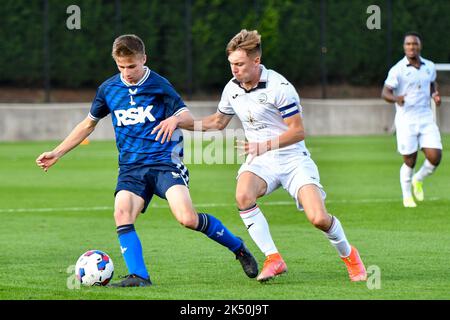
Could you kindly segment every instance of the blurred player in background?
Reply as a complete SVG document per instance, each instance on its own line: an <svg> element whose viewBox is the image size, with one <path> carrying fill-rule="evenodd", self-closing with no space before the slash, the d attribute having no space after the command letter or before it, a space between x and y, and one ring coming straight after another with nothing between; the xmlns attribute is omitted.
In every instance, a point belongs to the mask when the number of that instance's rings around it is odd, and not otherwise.
<svg viewBox="0 0 450 320"><path fill-rule="evenodd" d="M284 77L272 70L266 69L261 63L261 39L257 31L242 30L228 44L226 50L233 77L225 87L216 113L202 119L199 127L192 125L190 130L221 130L225 128L236 113L243 125L248 142L241 142L241 147L247 156L247 161L240 168L237 179L236 199L240 215L251 237L266 257L264 267L256 279L262 282L273 278L287 271L287 266L275 245L270 232L268 223L263 213L256 203L257 199L272 192L282 185L296 202L298 209L304 210L309 221L317 228L323 231L337 251L347 267L351 281L366 281L366 271L357 249L349 244L339 220L327 212L324 203L325 193L321 184L317 167L311 158L304 141L305 136L302 120L302 112L299 97L295 89ZM163 123L154 130L161 129L159 134L170 132L169 127Z"/></svg>
<svg viewBox="0 0 450 320"><path fill-rule="evenodd" d="M391 103L395 103L396 109L395 122L398 152L403 156L403 164L400 170L400 181L403 197L403 206L408 207L416 207L411 188L417 201L424 201L423 183L424 179L435 171L441 160L442 154L442 145L439 130L433 118L433 114L430 103L430 96L438 107L441 101L436 80L436 71L434 63L420 56L422 44L420 35L414 32L407 32L404 37L403 45L405 57L392 67L389 72L382 91L382 98ZM419 148L423 151L426 158L421 168L414 174L414 169Z"/></svg>
<svg viewBox="0 0 450 320"><path fill-rule="evenodd" d="M168 117L175 119L180 128L193 121L191 114L178 94L167 80L145 66L146 57L144 44L140 38L134 35L123 35L114 40L112 54L120 73L107 80L99 87L88 116L78 124L63 142L52 151L42 153L36 160L38 166L46 171L68 152L77 146L93 132L98 122L107 115L111 114L119 156L119 169L118 180L115 192L115 207L114 216L121 250L129 272L125 279L112 285L120 287L147 286L152 284L144 261L141 243L135 229L135 222L140 213L144 213L154 194L168 201L171 211L179 222L186 227L203 233L213 240L226 247L234 253L248 277L256 277L258 273L257 263L241 239L235 236L214 216L204 213L197 213L193 206L188 187L188 171L181 160L183 154L181 130L176 130L161 138L161 142L155 141L156 135L151 133L155 126Z"/></svg>

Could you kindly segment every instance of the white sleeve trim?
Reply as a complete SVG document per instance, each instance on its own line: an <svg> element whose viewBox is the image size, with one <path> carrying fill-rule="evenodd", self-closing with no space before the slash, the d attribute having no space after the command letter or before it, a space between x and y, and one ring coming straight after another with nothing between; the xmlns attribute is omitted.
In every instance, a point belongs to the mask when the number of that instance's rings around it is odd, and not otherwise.
<svg viewBox="0 0 450 320"><path fill-rule="evenodd" d="M184 107L180 109L173 114L173 116L177 116L184 112L188 111L190 110L186 107Z"/></svg>
<svg viewBox="0 0 450 320"><path fill-rule="evenodd" d="M94 121L97 122L101 120L101 118L98 118L94 116L89 112L88 117Z"/></svg>

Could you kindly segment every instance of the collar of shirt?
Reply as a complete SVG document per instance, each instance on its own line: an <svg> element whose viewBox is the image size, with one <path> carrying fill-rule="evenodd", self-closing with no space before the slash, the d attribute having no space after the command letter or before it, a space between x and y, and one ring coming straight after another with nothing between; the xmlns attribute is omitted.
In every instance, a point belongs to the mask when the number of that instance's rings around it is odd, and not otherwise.
<svg viewBox="0 0 450 320"><path fill-rule="evenodd" d="M135 84L132 84L126 81L122 76L122 74L120 74L120 78L123 83L127 86L129 87L132 86L139 86L146 81L150 74L150 69L146 66L144 66L144 74L142 78Z"/></svg>
<svg viewBox="0 0 450 320"><path fill-rule="evenodd" d="M404 64L405 62L406 67L411 67L409 66L415 67L415 66L411 64L406 56L403 58ZM423 61L421 56L419 56L420 66L425 65L425 62Z"/></svg>
<svg viewBox="0 0 450 320"><path fill-rule="evenodd" d="M236 78L233 78L232 81L233 82L236 84L247 93L249 93L253 91L261 88L265 88L267 87L268 77L268 72L264 65L261 64L260 67L261 73L259 81L257 85L249 90L245 89L241 84Z"/></svg>

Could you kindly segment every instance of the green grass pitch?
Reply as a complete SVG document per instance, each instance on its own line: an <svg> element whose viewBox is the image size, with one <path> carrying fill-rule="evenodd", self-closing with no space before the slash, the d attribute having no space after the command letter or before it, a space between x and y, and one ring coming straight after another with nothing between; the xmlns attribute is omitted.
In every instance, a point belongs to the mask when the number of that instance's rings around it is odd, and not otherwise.
<svg viewBox="0 0 450 320"><path fill-rule="evenodd" d="M400 157L396 152L394 136L342 137L312 137L307 139L307 145L320 170L321 180L327 193L327 209L341 220L350 242L356 246L370 271L371 289L364 283L351 283L342 262L323 234L310 225L303 213L298 211L287 193L281 189L259 201L260 206L268 219L273 237L289 268L288 274L266 284L247 278L232 253L200 234L181 227L169 211L164 200L155 197L146 213L137 220L136 227L142 243L146 262L155 285L151 287L118 289L100 287L73 289L73 266L80 255L89 249L105 250L115 263L115 279L127 273L120 251L113 219L113 194L117 172L117 152L113 142L92 142L87 146L80 146L67 155L46 174L35 165L37 155L54 147L57 142L0 143L0 299L195 299L199 300L254 299L450 299L450 162L446 152L450 147L450 135L443 135L444 155L440 168L424 184L426 200L416 208L406 209L402 207L399 180ZM239 165L189 165L191 194L198 210L211 213L221 219L232 232L244 238L262 267L264 258L252 241L238 215L234 201L235 177ZM376 287L376 269L379 273L380 286ZM418 165L424 160L420 154Z"/></svg>

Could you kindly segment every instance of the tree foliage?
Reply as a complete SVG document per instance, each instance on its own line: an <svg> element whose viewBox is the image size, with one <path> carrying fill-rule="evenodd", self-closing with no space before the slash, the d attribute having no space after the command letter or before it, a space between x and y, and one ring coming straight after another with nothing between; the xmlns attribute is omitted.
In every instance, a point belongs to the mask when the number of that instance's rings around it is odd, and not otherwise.
<svg viewBox="0 0 450 320"><path fill-rule="evenodd" d="M257 0L249 1L227 0L118 1L94 0L49 0L49 25L51 80L53 86L64 87L96 87L106 78L117 72L115 64L111 57L111 44L118 34L133 33L138 35L145 41L148 57L148 66L169 79L180 92L188 88L187 81L192 78L191 88L196 92L206 92L219 90L231 76L225 52L225 48L229 40L242 29L257 29L262 34L263 64L281 73L288 79L297 85L314 84L320 82L321 44L320 0ZM325 0L326 8L325 59L328 82L333 83L343 82L364 85L381 83L391 65L403 56L402 37L406 31L415 30L423 35L423 56L437 62L450 62L450 44L445 37L445 32L450 29L450 20L446 18L450 12L450 2L446 0L391 0L392 10L392 31L390 39L388 32L388 0ZM1 68L0 81L3 85L41 86L43 82L44 0L3 0L0 9ZM69 30L65 24L69 15L65 10L74 3L81 8L81 30ZM369 5L378 5L381 10L381 29L368 30L366 24L369 15L366 11ZM389 46L393 50L389 57Z"/></svg>

